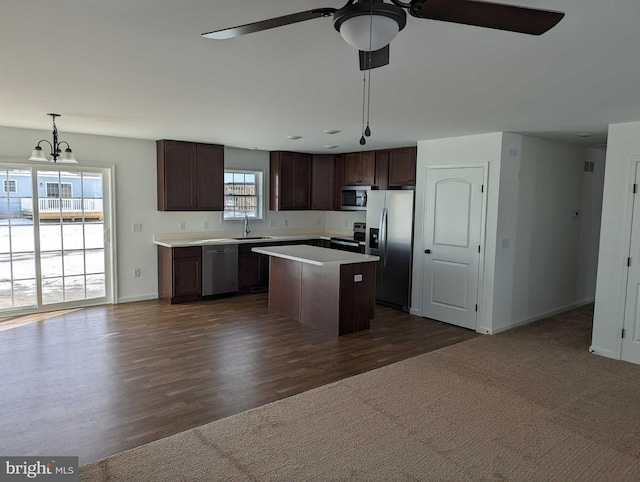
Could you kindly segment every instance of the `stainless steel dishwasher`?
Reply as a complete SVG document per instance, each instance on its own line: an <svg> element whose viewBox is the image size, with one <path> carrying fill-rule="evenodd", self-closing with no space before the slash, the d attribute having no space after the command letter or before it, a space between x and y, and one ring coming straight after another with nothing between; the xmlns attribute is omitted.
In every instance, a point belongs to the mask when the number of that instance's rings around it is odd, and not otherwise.
<svg viewBox="0 0 640 482"><path fill-rule="evenodd" d="M227 245L206 245L202 247L202 297L212 295L236 292L238 289L238 248L237 244L231 244Z"/></svg>

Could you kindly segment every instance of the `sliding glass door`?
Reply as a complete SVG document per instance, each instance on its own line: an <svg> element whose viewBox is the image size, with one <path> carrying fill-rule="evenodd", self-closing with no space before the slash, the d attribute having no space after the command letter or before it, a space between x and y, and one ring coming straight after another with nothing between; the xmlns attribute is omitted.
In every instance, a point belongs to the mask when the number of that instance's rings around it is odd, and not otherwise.
<svg viewBox="0 0 640 482"><path fill-rule="evenodd" d="M0 302L0 316L3 310L65 308L113 301L113 257L109 240L111 217L110 208L110 171L101 169L60 169L56 166L33 170L4 169L0 178L10 191L0 201L5 204L4 214L0 207L0 295L11 294L10 298L3 296ZM25 183L24 190L19 190L18 185Z"/></svg>

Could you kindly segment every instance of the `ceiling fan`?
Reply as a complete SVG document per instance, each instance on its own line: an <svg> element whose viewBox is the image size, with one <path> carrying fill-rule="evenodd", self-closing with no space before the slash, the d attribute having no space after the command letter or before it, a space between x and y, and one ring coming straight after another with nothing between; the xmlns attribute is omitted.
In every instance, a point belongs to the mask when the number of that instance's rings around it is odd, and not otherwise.
<svg viewBox="0 0 640 482"><path fill-rule="evenodd" d="M319 8L201 34L204 38L225 39L322 17L333 17L334 26L349 44L360 51L360 70L367 70L389 64L389 43L406 24L406 9L412 17L470 25L533 35L541 35L553 27L564 17L564 13L512 5L495 3L478 0L412 0L408 2L392 0L388 4L383 0L350 0L341 8Z"/></svg>

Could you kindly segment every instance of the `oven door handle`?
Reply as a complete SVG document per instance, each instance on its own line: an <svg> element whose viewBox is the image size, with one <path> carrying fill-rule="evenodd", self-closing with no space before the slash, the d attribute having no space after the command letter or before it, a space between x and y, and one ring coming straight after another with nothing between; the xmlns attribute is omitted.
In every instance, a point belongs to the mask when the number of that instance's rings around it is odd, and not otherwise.
<svg viewBox="0 0 640 482"><path fill-rule="evenodd" d="M340 240L331 239L329 244L334 244L344 246L352 247L356 248L359 247L359 243L352 242Z"/></svg>

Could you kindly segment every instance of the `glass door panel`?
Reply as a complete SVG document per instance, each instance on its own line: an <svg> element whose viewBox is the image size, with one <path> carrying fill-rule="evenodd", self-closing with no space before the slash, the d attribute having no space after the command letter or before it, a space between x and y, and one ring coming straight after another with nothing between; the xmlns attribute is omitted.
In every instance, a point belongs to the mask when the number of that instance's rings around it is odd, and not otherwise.
<svg viewBox="0 0 640 482"><path fill-rule="evenodd" d="M89 300L106 296L106 279L104 239L103 173L66 171L39 170L37 174L40 200L39 205L39 218L42 276L42 305L73 301Z"/></svg>
<svg viewBox="0 0 640 482"><path fill-rule="evenodd" d="M33 306L37 306L36 275L36 261L34 241L33 201L33 195L31 171L22 169L0 169L0 310L8 310Z"/></svg>

